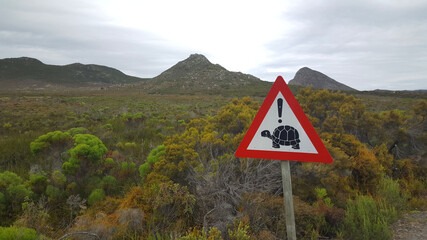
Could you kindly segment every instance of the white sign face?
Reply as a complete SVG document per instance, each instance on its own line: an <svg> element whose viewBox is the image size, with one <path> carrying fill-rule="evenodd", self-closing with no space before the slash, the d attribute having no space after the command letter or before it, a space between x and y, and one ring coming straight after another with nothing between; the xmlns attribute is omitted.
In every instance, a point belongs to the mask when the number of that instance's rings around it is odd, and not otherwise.
<svg viewBox="0 0 427 240"><path fill-rule="evenodd" d="M271 106L255 134L247 149L250 150L258 150L280 152L312 153L317 154L318 152L304 130L280 91L279 91L274 102Z"/></svg>

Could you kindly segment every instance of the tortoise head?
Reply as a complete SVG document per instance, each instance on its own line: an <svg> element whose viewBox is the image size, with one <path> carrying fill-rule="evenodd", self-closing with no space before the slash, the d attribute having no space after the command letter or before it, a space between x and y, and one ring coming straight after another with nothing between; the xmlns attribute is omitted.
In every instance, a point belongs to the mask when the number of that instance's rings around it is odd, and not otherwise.
<svg viewBox="0 0 427 240"><path fill-rule="evenodd" d="M261 132L261 136L264 137L271 138L271 135L269 131L267 130L265 130Z"/></svg>

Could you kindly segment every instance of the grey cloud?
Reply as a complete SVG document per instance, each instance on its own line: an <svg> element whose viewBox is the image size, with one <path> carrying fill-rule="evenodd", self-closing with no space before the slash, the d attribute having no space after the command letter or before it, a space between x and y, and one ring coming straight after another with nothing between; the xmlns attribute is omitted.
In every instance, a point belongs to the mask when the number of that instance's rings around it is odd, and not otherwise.
<svg viewBox="0 0 427 240"><path fill-rule="evenodd" d="M159 74L180 57L187 56L187 50L173 47L165 40L148 32L114 25L109 21L108 17L99 14L95 6L91 6L90 2L76 1L67 2L65 6L62 1L13 1L2 4L5 8L0 8L0 58L25 56L34 57L48 64L67 64L75 62L100 64L116 68L128 74L144 77L152 77ZM170 55L176 56L170 59Z"/></svg>
<svg viewBox="0 0 427 240"><path fill-rule="evenodd" d="M427 1L347 1L337 0L317 1L292 1L289 10L284 13L285 24L291 27L291 31L287 31L277 40L267 44L266 48L273 53L269 61L247 72L265 80L272 81L280 74L286 79L291 79L299 68L306 66L322 72L337 80L357 89L427 89L427 14ZM46 63L53 64L68 64L73 62L92 63L110 66L121 70L126 73L142 77L152 77L193 53L194 49L185 49L149 32L113 25L111 19L98 9L102 1L18 1L0 0L0 58L27 56L37 58Z"/></svg>
<svg viewBox="0 0 427 240"><path fill-rule="evenodd" d="M311 1L305 5L299 4L286 13L287 23L297 26L294 30L268 46L275 54L273 60L264 67L273 69L283 67L295 70L284 74L288 75L293 74L301 67L308 66L320 71L348 85L358 89L372 89L376 88L395 89L402 89L427 88L427 69L419 64L426 64L427 42L427 3L394 2L396 5L372 1ZM415 82L422 83L415 86L409 82Z"/></svg>

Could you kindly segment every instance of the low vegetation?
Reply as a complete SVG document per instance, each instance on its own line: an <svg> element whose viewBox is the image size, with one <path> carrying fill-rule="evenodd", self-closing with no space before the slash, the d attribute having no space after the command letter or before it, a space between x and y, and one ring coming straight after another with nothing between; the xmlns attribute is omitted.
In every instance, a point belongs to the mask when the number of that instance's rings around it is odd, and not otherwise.
<svg viewBox="0 0 427 240"><path fill-rule="evenodd" d="M200 95L140 95L137 90L127 92L110 90L106 91L60 93L54 92L10 92L0 94L0 239L57 239L67 234L69 240L93 234L102 239L284 239L286 233L279 162L275 161L234 157L234 153L260 106L262 98L254 97L235 98ZM381 102L369 97L308 88L294 90L297 99L319 134L334 160L332 164L291 162L297 235L298 239L315 239L322 237L344 239L391 239L389 225L407 211L427 210L427 166L427 98L394 98L396 106Z"/></svg>

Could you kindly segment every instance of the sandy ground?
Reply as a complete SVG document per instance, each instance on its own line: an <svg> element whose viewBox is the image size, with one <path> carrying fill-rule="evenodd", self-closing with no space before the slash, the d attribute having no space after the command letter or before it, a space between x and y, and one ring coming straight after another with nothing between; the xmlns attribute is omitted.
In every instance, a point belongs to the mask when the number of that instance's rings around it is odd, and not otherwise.
<svg viewBox="0 0 427 240"><path fill-rule="evenodd" d="M400 219L392 225L393 233L393 240L427 240L427 211L422 211L424 212L410 213L406 214Z"/></svg>

